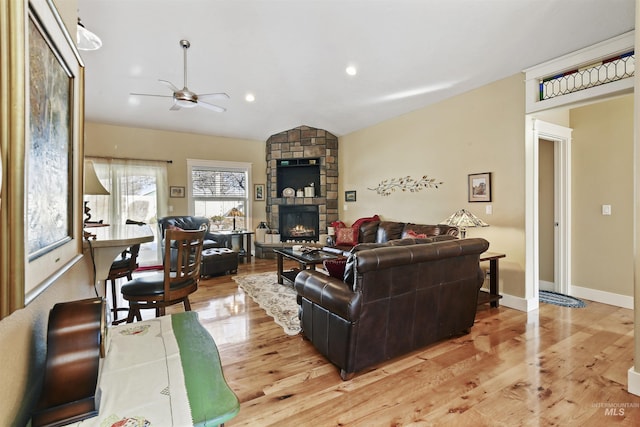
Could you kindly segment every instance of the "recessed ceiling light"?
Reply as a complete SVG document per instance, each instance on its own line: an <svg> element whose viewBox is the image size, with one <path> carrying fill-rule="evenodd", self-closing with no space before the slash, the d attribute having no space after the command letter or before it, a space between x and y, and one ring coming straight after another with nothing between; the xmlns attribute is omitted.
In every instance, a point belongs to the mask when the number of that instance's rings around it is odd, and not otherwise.
<svg viewBox="0 0 640 427"><path fill-rule="evenodd" d="M245 100L248 102L253 102L255 101L255 97L252 93L248 93L245 97Z"/></svg>
<svg viewBox="0 0 640 427"><path fill-rule="evenodd" d="M348 75L353 76L357 74L357 71L356 67L351 65L352 66L348 66L345 71Z"/></svg>

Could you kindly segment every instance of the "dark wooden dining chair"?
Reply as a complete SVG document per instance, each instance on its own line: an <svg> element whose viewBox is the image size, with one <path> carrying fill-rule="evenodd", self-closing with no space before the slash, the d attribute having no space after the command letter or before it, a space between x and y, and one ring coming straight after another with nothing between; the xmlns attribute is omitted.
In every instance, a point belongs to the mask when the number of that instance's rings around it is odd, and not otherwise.
<svg viewBox="0 0 640 427"><path fill-rule="evenodd" d="M130 281L133 279L132 275L135 270L139 267L138 262L138 257L140 249L140 244L136 244L123 251L120 255L112 264L105 285L105 296L107 292L106 286L111 282L111 287L112 301L111 310L113 317L113 325L120 323L126 319L118 320L118 311L128 311L127 307L118 307L117 300L118 294L116 284L116 279L125 278ZM126 221L126 225L145 225L145 223L128 219Z"/></svg>
<svg viewBox="0 0 640 427"><path fill-rule="evenodd" d="M166 307L175 304L183 303L185 311L191 311L189 295L197 290L200 274L200 270L203 242L206 230L181 230L169 229L165 231L164 265L163 272L137 277L122 286L121 291L124 298L129 304L129 312L127 318L127 323L142 319L140 309L156 309L156 317L164 315Z"/></svg>

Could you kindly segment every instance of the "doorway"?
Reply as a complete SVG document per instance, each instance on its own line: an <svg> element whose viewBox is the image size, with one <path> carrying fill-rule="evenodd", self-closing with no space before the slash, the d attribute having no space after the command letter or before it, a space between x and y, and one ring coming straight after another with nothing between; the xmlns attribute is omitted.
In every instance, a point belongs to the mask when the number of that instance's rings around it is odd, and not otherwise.
<svg viewBox="0 0 640 427"><path fill-rule="evenodd" d="M531 227L534 231L532 253L536 255L531 257L533 276L533 298L536 302L539 289L547 289L570 295L571 271L570 265L571 239L570 233L571 224L571 129L532 118L532 143L533 150L529 152L531 164L532 180L535 196L530 199L532 206ZM548 251L554 252L550 259ZM553 194L549 196L550 190Z"/></svg>

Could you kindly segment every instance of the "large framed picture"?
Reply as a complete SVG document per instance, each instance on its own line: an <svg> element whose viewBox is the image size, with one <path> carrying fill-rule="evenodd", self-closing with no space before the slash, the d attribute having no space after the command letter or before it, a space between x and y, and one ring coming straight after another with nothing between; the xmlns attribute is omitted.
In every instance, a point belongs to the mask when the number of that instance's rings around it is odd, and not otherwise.
<svg viewBox="0 0 640 427"><path fill-rule="evenodd" d="M26 24L26 74L27 90L25 100L25 152L23 169L24 194L26 199L24 220L24 281L25 303L29 302L75 262L82 255L82 180L83 88L84 70L78 53L56 9L51 0L29 0Z"/></svg>
<svg viewBox="0 0 640 427"><path fill-rule="evenodd" d="M486 173L468 174L468 202L491 202L491 173Z"/></svg>

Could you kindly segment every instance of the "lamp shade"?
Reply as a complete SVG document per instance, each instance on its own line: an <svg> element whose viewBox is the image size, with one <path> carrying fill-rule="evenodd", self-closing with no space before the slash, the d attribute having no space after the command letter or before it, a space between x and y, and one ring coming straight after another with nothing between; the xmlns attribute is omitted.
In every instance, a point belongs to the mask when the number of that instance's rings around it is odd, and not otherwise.
<svg viewBox="0 0 640 427"><path fill-rule="evenodd" d="M77 46L79 50L97 50L102 46L102 42L100 38L95 34L87 29L82 23L80 18L78 16L77 31Z"/></svg>
<svg viewBox="0 0 640 427"><path fill-rule="evenodd" d="M84 165L84 195L110 195L109 191L103 186L98 177L95 171L94 165L92 161L85 160Z"/></svg>
<svg viewBox="0 0 640 427"><path fill-rule="evenodd" d="M466 227L485 227L490 226L472 213L464 209L460 209L452 214L452 215L442 222L440 223L445 225L454 226L460 228L462 238L465 238L466 232Z"/></svg>
<svg viewBox="0 0 640 427"><path fill-rule="evenodd" d="M235 207L233 208L227 212L226 216L231 217L241 217L245 215L240 210Z"/></svg>

